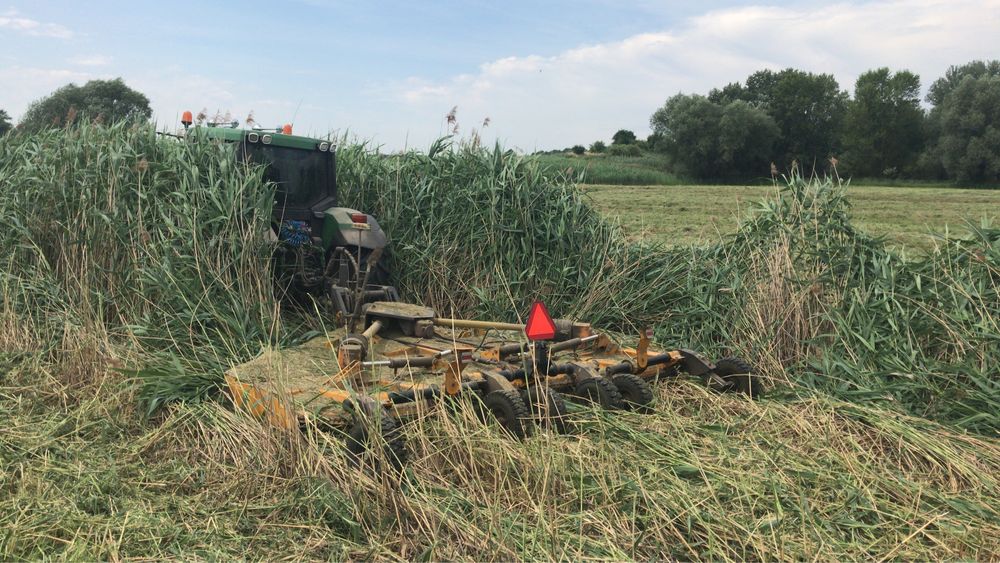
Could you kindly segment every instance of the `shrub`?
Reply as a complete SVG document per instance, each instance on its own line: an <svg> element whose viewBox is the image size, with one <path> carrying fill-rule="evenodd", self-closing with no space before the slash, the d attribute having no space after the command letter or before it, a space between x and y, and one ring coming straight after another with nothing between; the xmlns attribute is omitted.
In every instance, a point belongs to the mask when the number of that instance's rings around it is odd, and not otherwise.
<svg viewBox="0 0 1000 563"><path fill-rule="evenodd" d="M613 156L628 157L638 157L642 155L642 150L634 144L614 144L608 149L608 153Z"/></svg>

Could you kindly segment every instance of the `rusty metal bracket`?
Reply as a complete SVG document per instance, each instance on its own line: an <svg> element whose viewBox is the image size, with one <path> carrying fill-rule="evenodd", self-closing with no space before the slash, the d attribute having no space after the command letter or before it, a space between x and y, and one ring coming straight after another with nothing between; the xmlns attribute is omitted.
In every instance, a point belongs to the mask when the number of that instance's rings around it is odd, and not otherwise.
<svg viewBox="0 0 1000 563"><path fill-rule="evenodd" d="M634 373L641 373L645 371L648 365L648 349L652 330L648 328L644 328L640 333L640 337L637 346L635 360L636 363Z"/></svg>

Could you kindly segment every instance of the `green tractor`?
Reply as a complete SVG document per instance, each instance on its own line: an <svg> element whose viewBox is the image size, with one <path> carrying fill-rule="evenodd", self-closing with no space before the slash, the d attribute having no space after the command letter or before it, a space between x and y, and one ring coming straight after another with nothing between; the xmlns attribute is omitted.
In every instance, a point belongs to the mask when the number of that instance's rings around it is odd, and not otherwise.
<svg viewBox="0 0 1000 563"><path fill-rule="evenodd" d="M329 141L293 135L289 125L275 129L238 129L238 123L209 123L192 127L191 112L185 112L182 119L189 140L207 139L235 144L237 159L265 166L265 179L277 186L271 234L278 247L275 264L277 285L282 297L293 302L320 301L343 322L367 301L398 301L395 289L391 287L383 253L387 244L386 234L372 215L337 205L336 144Z"/></svg>

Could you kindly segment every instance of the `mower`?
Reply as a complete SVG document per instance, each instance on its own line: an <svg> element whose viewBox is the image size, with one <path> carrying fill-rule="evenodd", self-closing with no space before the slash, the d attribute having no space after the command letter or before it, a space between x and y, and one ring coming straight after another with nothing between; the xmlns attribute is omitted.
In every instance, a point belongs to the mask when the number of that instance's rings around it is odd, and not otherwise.
<svg viewBox="0 0 1000 563"><path fill-rule="evenodd" d="M586 323L552 318L542 302L534 302L525 324L443 317L429 307L401 301L382 258L388 239L373 216L337 205L335 145L327 141L292 135L290 126L269 130L236 128L236 124L193 126L190 111L182 118L189 140L212 139L237 145L236 157L265 166L265 177L276 185L277 196L271 235L276 244L275 271L281 296L320 304L332 322L327 333L296 347L266 351L251 361L232 367L225 375L226 387L235 407L281 428L296 429L309 420L323 428L342 430L351 460L382 460L398 470L408 457L399 421L449 402L470 400L484 416L516 438L526 438L540 425L561 433L568 429L566 399L582 401L610 410L650 411L654 405L653 383L685 373L702 379L713 389L759 397L763 389L747 362L729 357L713 363L691 350L652 351L649 330L641 330L636 347L624 347Z"/></svg>

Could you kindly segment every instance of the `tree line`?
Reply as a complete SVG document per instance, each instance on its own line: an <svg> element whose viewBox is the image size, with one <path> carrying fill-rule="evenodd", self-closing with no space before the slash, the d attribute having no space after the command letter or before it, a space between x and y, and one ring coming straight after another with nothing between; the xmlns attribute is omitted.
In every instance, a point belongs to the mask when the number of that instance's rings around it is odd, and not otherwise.
<svg viewBox="0 0 1000 563"><path fill-rule="evenodd" d="M842 176L894 179L949 180L961 183L1000 183L1000 60L955 65L931 85L925 99L930 109L921 106L921 77L907 70L873 69L858 77L851 97L830 74L817 74L795 69L756 71L745 80L710 90L709 94L676 94L650 116L651 135L644 141L625 129L616 132L610 147L600 140L590 145L590 152L629 157L651 150L665 154L671 169L694 179L748 181L797 169L802 173L835 171ZM152 113L147 97L118 80L92 80L81 86L69 84L31 104L16 129L31 131L81 120L99 121L148 120ZM0 108L0 136L14 128L9 115ZM587 149L579 144L568 150L582 155Z"/></svg>
<svg viewBox="0 0 1000 563"><path fill-rule="evenodd" d="M952 67L932 84L926 97L930 109L921 106L919 76L907 70L873 69L857 77L852 98L830 74L816 74L795 69L756 71L745 80L711 90L707 95L677 93L653 113L647 146L666 154L674 170L702 180L737 179L741 181L781 173L797 166L801 172L829 172L867 178L950 180L962 183L994 183L1000 181L1000 61L976 61Z"/></svg>

